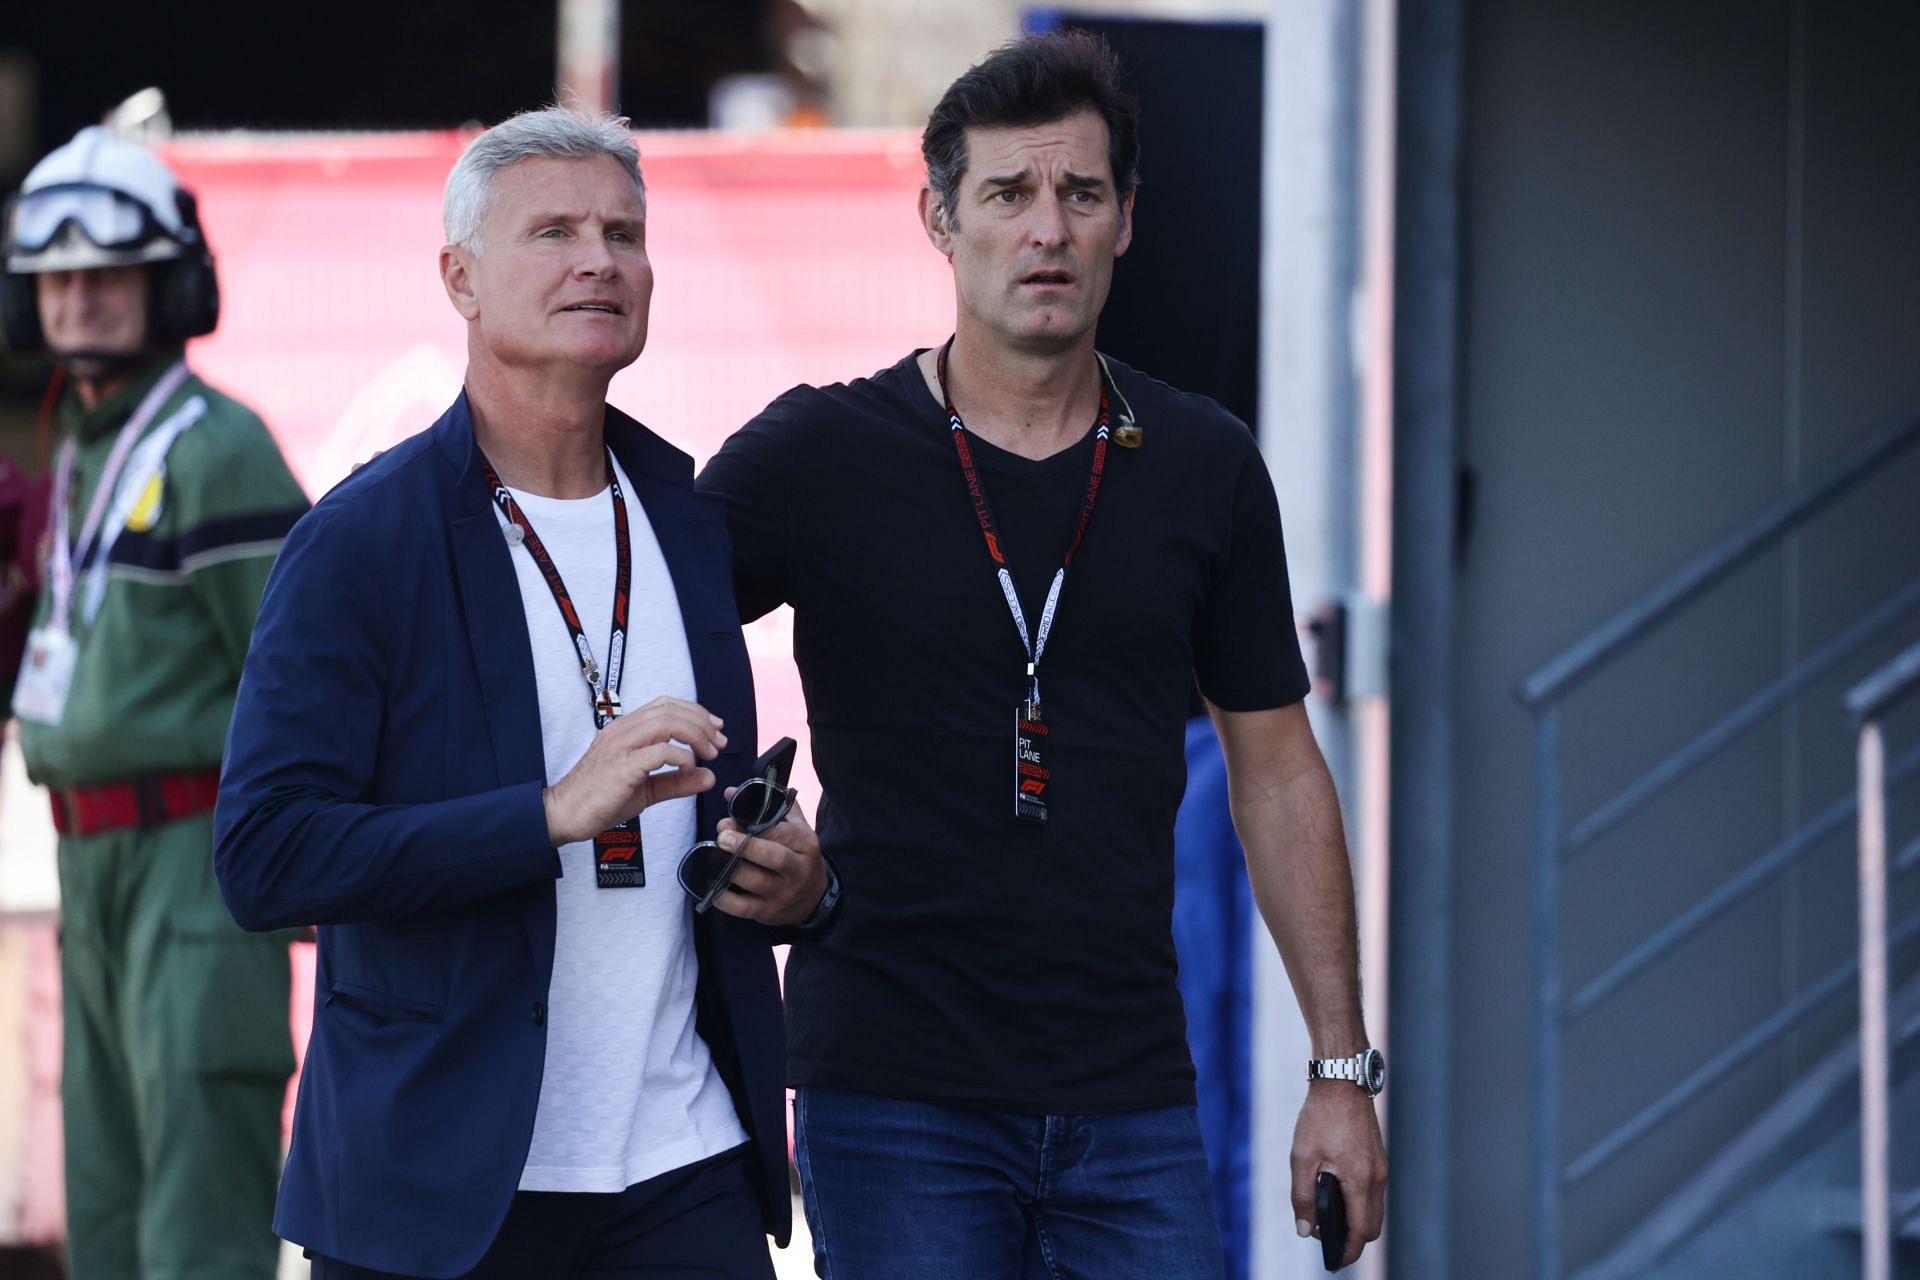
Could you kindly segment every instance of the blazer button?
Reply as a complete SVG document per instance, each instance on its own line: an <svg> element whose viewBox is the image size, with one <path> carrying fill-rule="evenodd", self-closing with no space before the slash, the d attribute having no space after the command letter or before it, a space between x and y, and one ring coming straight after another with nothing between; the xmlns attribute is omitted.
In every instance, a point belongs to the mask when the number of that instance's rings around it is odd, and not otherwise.
<svg viewBox="0 0 1920 1280"><path fill-rule="evenodd" d="M535 1001L532 1007L532 1021L537 1026L544 1026L546 1011L543 1002Z"/></svg>

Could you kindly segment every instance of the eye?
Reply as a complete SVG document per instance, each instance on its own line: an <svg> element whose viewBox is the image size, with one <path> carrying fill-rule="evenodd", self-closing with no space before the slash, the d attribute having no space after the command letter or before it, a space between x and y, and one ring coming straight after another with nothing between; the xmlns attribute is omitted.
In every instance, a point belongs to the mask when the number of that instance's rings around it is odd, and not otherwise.
<svg viewBox="0 0 1920 1280"><path fill-rule="evenodd" d="M1017 200L1019 193L1011 189L1004 189L994 193L990 200L1001 203L1011 205Z"/></svg>
<svg viewBox="0 0 1920 1280"><path fill-rule="evenodd" d="M1068 193L1068 199L1074 202L1084 204L1095 203L1096 197L1093 192L1085 190L1077 190Z"/></svg>
<svg viewBox="0 0 1920 1280"><path fill-rule="evenodd" d="M551 239L564 236L565 232L561 228L555 227L550 227L543 230L539 233L539 238Z"/></svg>

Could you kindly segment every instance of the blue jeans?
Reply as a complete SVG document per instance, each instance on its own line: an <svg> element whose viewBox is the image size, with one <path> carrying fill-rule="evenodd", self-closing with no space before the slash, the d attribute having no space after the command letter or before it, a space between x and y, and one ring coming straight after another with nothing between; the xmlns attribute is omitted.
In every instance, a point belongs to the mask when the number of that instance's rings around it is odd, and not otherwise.
<svg viewBox="0 0 1920 1280"><path fill-rule="evenodd" d="M828 1280L1222 1280L1224 1266L1205 1154L1193 1106L1094 1115L1040 1116L949 1107L806 1086L796 1092L795 1137L806 1215L813 1237L816 1273Z"/></svg>

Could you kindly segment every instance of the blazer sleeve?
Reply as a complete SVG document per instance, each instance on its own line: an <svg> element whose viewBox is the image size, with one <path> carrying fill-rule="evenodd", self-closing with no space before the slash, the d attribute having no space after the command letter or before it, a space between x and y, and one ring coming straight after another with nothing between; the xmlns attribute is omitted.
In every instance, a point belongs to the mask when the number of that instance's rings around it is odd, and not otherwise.
<svg viewBox="0 0 1920 1280"><path fill-rule="evenodd" d="M347 504L325 504L305 517L288 537L268 583L238 691L215 817L214 864L220 890L240 926L259 931L293 925L372 921L452 908L559 877L560 859L549 841L540 780L422 804L370 804L387 690L395 678L388 656L406 651L388 632L399 610L377 608L370 583L392 557L355 544L366 538Z"/></svg>

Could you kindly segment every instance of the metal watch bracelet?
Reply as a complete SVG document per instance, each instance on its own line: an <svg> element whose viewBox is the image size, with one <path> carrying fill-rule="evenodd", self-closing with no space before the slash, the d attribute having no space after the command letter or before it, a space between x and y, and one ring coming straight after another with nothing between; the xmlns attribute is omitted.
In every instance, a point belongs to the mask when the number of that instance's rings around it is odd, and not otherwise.
<svg viewBox="0 0 1920 1280"><path fill-rule="evenodd" d="M1371 1096L1377 1096L1384 1087L1385 1073L1384 1057L1379 1050L1369 1048L1349 1057L1328 1059L1308 1059L1306 1075L1309 1082L1322 1079L1344 1081L1360 1087Z"/></svg>

